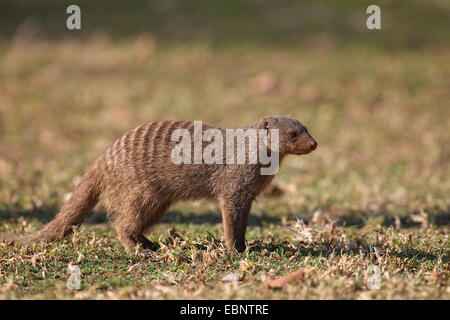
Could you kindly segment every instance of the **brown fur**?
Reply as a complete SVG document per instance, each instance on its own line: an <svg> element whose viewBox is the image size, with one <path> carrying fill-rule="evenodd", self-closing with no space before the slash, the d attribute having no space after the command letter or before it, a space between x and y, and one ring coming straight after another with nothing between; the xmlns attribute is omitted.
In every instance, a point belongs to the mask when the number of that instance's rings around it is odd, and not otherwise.
<svg viewBox="0 0 450 320"><path fill-rule="evenodd" d="M186 121L156 121L138 127L122 136L95 161L83 177L70 198L53 220L40 231L35 234L17 239L12 242L48 241L62 238L72 230L72 226L81 224L87 215L97 203L101 195L105 193L109 200L107 207L108 215L115 225L119 239L128 252L139 243L143 248L154 249L154 244L144 237L144 233L159 221L171 204L181 200L205 198L217 198L221 204L225 241L228 247L234 246L239 251L245 250L245 232L252 201L274 177L260 174L261 164L186 164L176 165L171 160L171 150L178 142L171 141L171 132L177 128L186 128L193 134L193 123ZM245 128L266 129L279 129L280 145L280 161L286 154L305 154L314 150L317 144L300 122L288 116L268 116ZM203 124L203 131L213 127ZM225 129L217 128L223 132L225 142Z"/></svg>

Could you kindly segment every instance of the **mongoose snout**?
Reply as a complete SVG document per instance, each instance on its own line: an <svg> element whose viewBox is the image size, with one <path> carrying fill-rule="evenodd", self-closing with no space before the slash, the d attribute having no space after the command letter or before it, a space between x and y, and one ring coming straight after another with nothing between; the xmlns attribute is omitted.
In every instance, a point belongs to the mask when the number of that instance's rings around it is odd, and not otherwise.
<svg viewBox="0 0 450 320"><path fill-rule="evenodd" d="M155 245L143 235L159 221L170 206L178 201L205 198L214 198L220 201L224 232L226 246L234 247L239 251L245 250L245 235L249 214L253 200L272 180L278 169L272 174L264 174L262 169L267 169L267 163L253 162L237 163L221 161L212 163L208 162L188 163L184 162L176 163L171 156L178 143L171 138L174 132L182 130L189 135L195 134L196 123L189 121L155 121L138 127L124 134L91 165L70 197L53 220L40 231L32 235L11 241L22 243L60 239L72 231L72 226L81 224L99 200L102 195L106 195L108 216L114 224L120 241L128 252L138 245L146 249L154 249ZM271 157L276 156L277 164L288 154L300 155L309 153L317 148L317 143L299 121L289 116L277 115L265 117L248 126L235 131L249 131L253 130L259 134L267 134L266 146ZM226 135L230 129L203 125L200 130L203 136L208 130L227 138L227 142L234 141ZM199 143L207 152L212 150L204 138ZM247 148L238 147L233 149L234 155ZM221 154L222 147L214 150L213 155ZM192 151L199 148L192 141ZM277 143L273 144L272 137L278 137ZM248 136L245 143L250 144ZM224 153L223 160L228 159Z"/></svg>
<svg viewBox="0 0 450 320"><path fill-rule="evenodd" d="M318 144L315 139L311 136L306 128L297 120L293 121L292 118L288 117L279 119L277 126L280 131L280 152L284 154L292 154L301 155L309 153L316 149Z"/></svg>

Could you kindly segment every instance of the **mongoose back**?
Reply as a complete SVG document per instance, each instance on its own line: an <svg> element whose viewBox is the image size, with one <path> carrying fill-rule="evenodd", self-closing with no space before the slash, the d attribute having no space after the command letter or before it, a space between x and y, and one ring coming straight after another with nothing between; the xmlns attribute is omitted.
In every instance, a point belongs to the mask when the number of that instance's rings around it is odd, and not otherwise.
<svg viewBox="0 0 450 320"><path fill-rule="evenodd" d="M275 175L262 175L260 170L263 165L259 161L255 164L220 163L206 164L177 164L172 161L171 154L177 142L171 139L174 129L187 129L189 133L194 133L194 123L189 121L155 121L138 127L126 133L94 161L80 181L69 199L62 207L59 213L40 232L11 241L22 243L61 239L72 231L72 226L80 225L99 200L100 196L104 194L106 198L108 218L114 223L120 241L128 252L138 245L145 249L154 249L155 245L143 235L160 220L169 207L177 201L204 198L215 198L220 201L223 221L225 243L229 247L234 247L240 252L245 250L245 233L252 201L272 179ZM279 148L278 152L280 161L287 154L299 155L309 153L317 147L317 143L299 121L289 116L278 115L265 117L242 129L266 130L269 135L272 129L278 129L279 139ZM213 127L203 124L202 131L213 128L225 134L226 129Z"/></svg>

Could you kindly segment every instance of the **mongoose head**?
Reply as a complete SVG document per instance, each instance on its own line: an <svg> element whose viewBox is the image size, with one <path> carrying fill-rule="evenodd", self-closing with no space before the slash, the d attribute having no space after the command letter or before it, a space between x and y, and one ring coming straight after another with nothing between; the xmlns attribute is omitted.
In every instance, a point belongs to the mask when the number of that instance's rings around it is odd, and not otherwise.
<svg viewBox="0 0 450 320"><path fill-rule="evenodd" d="M292 117L283 115L276 115L272 116L266 116L259 121L259 128L264 129L268 129L270 135L270 129L279 129L279 149L280 155L295 154L300 155L309 153L316 149L317 145L318 145L314 138L312 138L305 126L300 123L299 121Z"/></svg>

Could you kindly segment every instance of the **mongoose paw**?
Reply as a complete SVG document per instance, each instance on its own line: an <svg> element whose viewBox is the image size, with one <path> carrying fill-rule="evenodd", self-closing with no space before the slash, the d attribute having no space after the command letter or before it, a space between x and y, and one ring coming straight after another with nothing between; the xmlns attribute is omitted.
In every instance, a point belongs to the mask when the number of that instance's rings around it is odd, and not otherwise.
<svg viewBox="0 0 450 320"><path fill-rule="evenodd" d="M242 253L246 250L246 245L244 244L242 245L236 245L235 248L237 252Z"/></svg>

